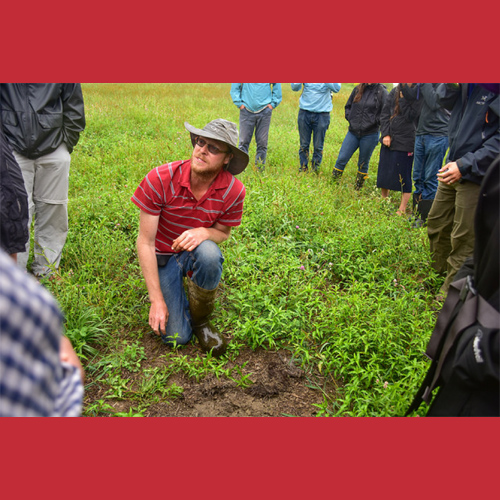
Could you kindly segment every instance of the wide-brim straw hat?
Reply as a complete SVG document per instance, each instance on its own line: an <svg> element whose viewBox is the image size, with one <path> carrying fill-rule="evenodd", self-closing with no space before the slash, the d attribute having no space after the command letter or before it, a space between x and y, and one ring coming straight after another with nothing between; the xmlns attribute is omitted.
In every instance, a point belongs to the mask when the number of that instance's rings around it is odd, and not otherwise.
<svg viewBox="0 0 500 500"><path fill-rule="evenodd" d="M198 136L209 138L223 142L228 145L233 155L233 157L225 168L232 174L236 175L244 171L249 161L249 155L238 148L238 130L236 124L224 119L215 119L207 124L203 129L198 129L185 122L185 128L191 133L191 141L194 147Z"/></svg>

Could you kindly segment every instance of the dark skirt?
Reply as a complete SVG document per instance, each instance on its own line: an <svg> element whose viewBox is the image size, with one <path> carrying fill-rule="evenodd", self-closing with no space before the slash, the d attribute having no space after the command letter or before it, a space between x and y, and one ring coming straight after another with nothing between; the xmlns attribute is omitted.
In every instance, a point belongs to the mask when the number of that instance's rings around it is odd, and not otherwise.
<svg viewBox="0 0 500 500"><path fill-rule="evenodd" d="M398 191L408 193L412 193L412 180L411 176L412 172L413 156L413 152L392 151L387 147L382 145L380 151L380 157L377 178L377 188L382 188L394 191Z"/></svg>

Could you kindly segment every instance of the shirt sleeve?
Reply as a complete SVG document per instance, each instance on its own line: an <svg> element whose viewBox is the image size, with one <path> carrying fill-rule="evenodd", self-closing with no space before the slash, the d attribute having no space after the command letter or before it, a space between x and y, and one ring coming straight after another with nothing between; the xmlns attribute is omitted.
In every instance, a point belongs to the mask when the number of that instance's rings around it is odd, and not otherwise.
<svg viewBox="0 0 500 500"><path fill-rule="evenodd" d="M131 201L144 211L151 215L159 216L165 199L163 185L158 167L148 173L139 185L132 197Z"/></svg>
<svg viewBox="0 0 500 500"><path fill-rule="evenodd" d="M272 96L271 105L274 109L275 108L281 103L282 99L282 94L281 83L272 83Z"/></svg>
<svg viewBox="0 0 500 500"><path fill-rule="evenodd" d="M238 181L239 182L235 197L229 204L226 210L223 215L219 218L218 222L223 225L227 226L234 227L241 225L243 210L244 201L246 193L245 187L242 183Z"/></svg>
<svg viewBox="0 0 500 500"><path fill-rule="evenodd" d="M234 103L239 109L244 103L241 96L242 88L242 83L233 83L231 84L230 95Z"/></svg>
<svg viewBox="0 0 500 500"><path fill-rule="evenodd" d="M335 93L337 93L340 91L341 87L341 83L325 83L325 84L329 89Z"/></svg>

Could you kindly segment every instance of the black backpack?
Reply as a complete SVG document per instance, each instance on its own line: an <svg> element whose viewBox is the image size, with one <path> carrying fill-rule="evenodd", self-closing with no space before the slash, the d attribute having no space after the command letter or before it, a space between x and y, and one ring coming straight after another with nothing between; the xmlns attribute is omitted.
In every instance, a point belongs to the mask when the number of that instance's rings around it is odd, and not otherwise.
<svg viewBox="0 0 500 500"><path fill-rule="evenodd" d="M433 361L421 386L405 415L406 417L424 402L431 405L426 416L500 416L499 352L500 340L499 333L500 313L478 294L474 288L472 276L470 275L451 284L447 298L440 313L425 354ZM433 390L439 387L438 391L431 404Z"/></svg>

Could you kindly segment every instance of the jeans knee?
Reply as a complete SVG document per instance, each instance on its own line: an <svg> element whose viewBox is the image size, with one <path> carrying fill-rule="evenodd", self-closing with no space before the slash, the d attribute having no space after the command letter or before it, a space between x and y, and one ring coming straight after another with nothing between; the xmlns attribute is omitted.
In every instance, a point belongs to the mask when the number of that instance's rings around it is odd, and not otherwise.
<svg viewBox="0 0 500 500"><path fill-rule="evenodd" d="M217 244L209 240L206 240L199 245L196 250L192 252L193 264L193 273L192 280L199 286L206 289L211 289L216 288L220 280L222 273L222 267L224 260L224 258Z"/></svg>

